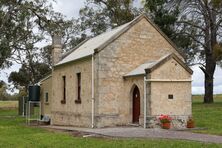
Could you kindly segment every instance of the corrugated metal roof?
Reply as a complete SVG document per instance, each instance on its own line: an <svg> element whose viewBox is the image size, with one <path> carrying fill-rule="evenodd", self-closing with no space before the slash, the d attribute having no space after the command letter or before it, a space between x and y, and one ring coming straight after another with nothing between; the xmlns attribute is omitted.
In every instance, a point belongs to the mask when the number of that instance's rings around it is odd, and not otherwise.
<svg viewBox="0 0 222 148"><path fill-rule="evenodd" d="M71 53L68 55L58 63L57 62L56 66L59 65L69 62L85 57L92 55L94 52L94 50L98 48L105 43L114 36L121 31L131 23L132 22L129 22L114 29L110 31L104 33L95 37L90 39L83 44Z"/></svg>
<svg viewBox="0 0 222 148"><path fill-rule="evenodd" d="M110 31L104 33L88 40L82 44L80 44L75 48L74 49L76 50L74 50L69 53L58 63L55 66L61 65L79 59L89 56L91 56L94 52L95 49L104 48L105 45L111 43L108 41L113 40L119 36L117 35L119 35L128 29L143 18L145 18L160 34L161 35L174 47L179 54L183 57L183 56L174 43L157 27L145 14L141 14L141 15L137 17L133 20L130 22L116 28Z"/></svg>
<svg viewBox="0 0 222 148"><path fill-rule="evenodd" d="M143 64L139 66L135 69L123 76L126 77L139 75L141 75L145 74L145 69L151 68L153 66L158 62L154 61L152 62L148 62Z"/></svg>
<svg viewBox="0 0 222 148"><path fill-rule="evenodd" d="M128 77L132 76L141 75L145 74L145 69L150 69L162 61L166 58L170 56L172 53L171 53L169 54L168 54L160 58L159 60L155 61L149 61L139 66L135 69L125 75L124 76L124 77Z"/></svg>

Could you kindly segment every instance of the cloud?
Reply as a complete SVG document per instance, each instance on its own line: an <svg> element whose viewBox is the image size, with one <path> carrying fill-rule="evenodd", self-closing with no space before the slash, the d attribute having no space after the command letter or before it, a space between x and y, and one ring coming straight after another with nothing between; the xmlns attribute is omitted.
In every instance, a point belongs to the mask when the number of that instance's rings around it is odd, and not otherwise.
<svg viewBox="0 0 222 148"><path fill-rule="evenodd" d="M76 18L78 17L80 8L84 6L84 4L85 0L57 0L57 2L52 4L54 5L53 6L55 10L56 11L60 12L67 16L69 18L75 17Z"/></svg>
<svg viewBox="0 0 222 148"><path fill-rule="evenodd" d="M192 94L203 94L204 92L204 87L202 86L198 87L194 87L193 85L192 90Z"/></svg>
<svg viewBox="0 0 222 148"><path fill-rule="evenodd" d="M195 65L197 66L193 66L191 67L194 72L193 73L192 77L193 83L192 81L192 86L197 87L203 86L204 85L204 81L203 77L204 79L204 74L203 73L200 69L199 66Z"/></svg>
<svg viewBox="0 0 222 148"><path fill-rule="evenodd" d="M203 73L198 66L193 66L192 68L194 72L192 76L192 81L193 79L192 86L192 93L195 94L204 94L204 75ZM218 66L217 66L215 71L214 78L214 93L217 94L221 94L222 92L222 69Z"/></svg>
<svg viewBox="0 0 222 148"><path fill-rule="evenodd" d="M18 71L21 66L22 65L20 65L16 63L14 63L10 68L1 70L0 73L0 80L3 80L4 82L8 82L8 78L11 72L16 71Z"/></svg>

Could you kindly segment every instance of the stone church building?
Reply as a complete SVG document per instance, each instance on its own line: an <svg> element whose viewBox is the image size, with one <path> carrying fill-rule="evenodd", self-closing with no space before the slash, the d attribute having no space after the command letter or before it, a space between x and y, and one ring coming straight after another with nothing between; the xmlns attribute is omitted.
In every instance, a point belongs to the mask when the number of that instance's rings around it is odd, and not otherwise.
<svg viewBox="0 0 222 148"><path fill-rule="evenodd" d="M177 123L183 126L188 117L192 114L191 107L191 79L192 71L184 62L183 56L174 44L153 22L143 14L130 22L81 43L71 51L61 56L62 49L59 38L54 38L52 51L53 63L53 68L52 73L40 81L41 91L42 114L50 117L52 125L57 125L87 127L96 127L119 126L134 124L139 124L145 127L155 127L157 122L156 117L162 114L166 114L172 116L176 125Z"/></svg>

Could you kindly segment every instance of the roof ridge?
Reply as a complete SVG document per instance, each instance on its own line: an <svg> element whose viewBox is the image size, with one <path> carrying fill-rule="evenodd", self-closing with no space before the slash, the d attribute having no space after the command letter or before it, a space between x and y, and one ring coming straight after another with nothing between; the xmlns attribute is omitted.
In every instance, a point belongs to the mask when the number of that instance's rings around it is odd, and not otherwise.
<svg viewBox="0 0 222 148"><path fill-rule="evenodd" d="M68 54L72 53L74 50L75 52L75 48L76 49L82 45L89 40L91 40L95 38L99 37L107 33L117 30L119 28L123 27L124 25L128 26L126 25L129 24L133 22L133 21L137 19L143 15L145 14L142 14L138 16L129 22L125 23L121 25L111 29L112 30L108 30L100 34L93 37L88 38L81 42L79 44L69 51L68 51L64 54L68 53L66 54L70 55ZM64 55L63 59L64 58L68 55L65 55Z"/></svg>
<svg viewBox="0 0 222 148"><path fill-rule="evenodd" d="M155 23L153 23L151 19L144 13L142 13L142 14L136 17L136 18L129 22L112 29L112 30L101 33L101 34L87 40L81 44L77 45L74 49L66 54L63 58L56 66L77 60L83 58L87 56L91 56L93 53L98 52L102 50L107 46L114 41L120 36L130 29L133 26L137 23L142 19L145 18L149 24L150 23L156 30L156 31L160 33L160 34L174 49L181 57L184 57L182 53L179 49L159 28ZM68 57L71 55L72 55L72 57ZM101 37L105 36L104 37L104 38Z"/></svg>
<svg viewBox="0 0 222 148"><path fill-rule="evenodd" d="M108 30L94 37L90 38L91 39L95 38L110 32L117 30L117 29L122 27L127 24L131 22L132 21L126 23L111 29L112 30Z"/></svg>
<svg viewBox="0 0 222 148"><path fill-rule="evenodd" d="M127 27L127 24L130 24L133 20L129 22L116 27L108 31L102 33L98 35L93 37L87 38L83 41L81 42L76 46L62 55L62 59L60 61L62 60L73 52L78 48L88 41L99 37L107 33L109 33L118 29L124 26L125 24Z"/></svg>
<svg viewBox="0 0 222 148"><path fill-rule="evenodd" d="M114 40L120 36L121 35L128 30L142 18L147 16L143 13L142 14L138 16L131 21L120 26L119 27L126 25L123 29L122 27L122 30L119 31L115 34L108 40L97 49L98 51L98 49L101 50L106 47L106 46L110 44L110 42L114 42L112 41Z"/></svg>

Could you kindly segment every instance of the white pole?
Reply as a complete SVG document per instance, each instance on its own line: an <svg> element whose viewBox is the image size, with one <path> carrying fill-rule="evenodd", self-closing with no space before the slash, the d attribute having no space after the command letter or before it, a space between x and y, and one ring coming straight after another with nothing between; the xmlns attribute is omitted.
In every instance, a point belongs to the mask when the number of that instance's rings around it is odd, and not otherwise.
<svg viewBox="0 0 222 148"><path fill-rule="evenodd" d="M31 109L31 101L28 101L28 125L30 125L30 121L31 115L30 116L31 112L30 109L31 111L30 107Z"/></svg>
<svg viewBox="0 0 222 148"><path fill-rule="evenodd" d="M41 109L42 109L41 106L41 100L39 103L39 117L38 124L41 119L41 112L42 114Z"/></svg>
<svg viewBox="0 0 222 148"><path fill-rule="evenodd" d="M147 103L146 96L146 77L144 77L144 128L146 128L146 121L147 111L146 107L147 109L147 106L146 103L147 105L146 101Z"/></svg>
<svg viewBox="0 0 222 148"><path fill-rule="evenodd" d="M25 115L24 111L25 113L25 99L23 95L22 101L23 100L22 102L23 104L22 110L23 108L22 114L23 118Z"/></svg>
<svg viewBox="0 0 222 148"><path fill-rule="evenodd" d="M92 89L92 121L91 125L92 123L91 127L94 128L94 113L95 115L94 110L95 99L94 96L94 54L92 54L92 87L91 85Z"/></svg>
<svg viewBox="0 0 222 148"><path fill-rule="evenodd" d="M27 101L25 105L26 105L26 111L25 109L26 115L26 124L28 124L28 98Z"/></svg>

